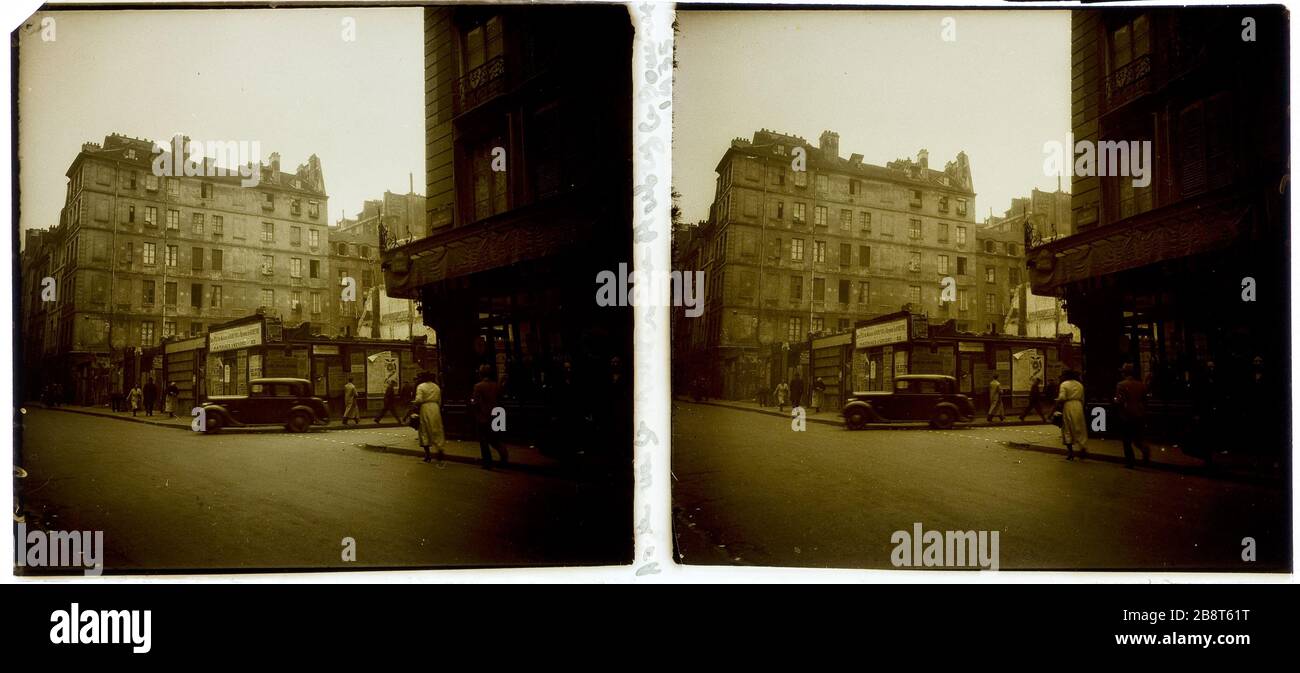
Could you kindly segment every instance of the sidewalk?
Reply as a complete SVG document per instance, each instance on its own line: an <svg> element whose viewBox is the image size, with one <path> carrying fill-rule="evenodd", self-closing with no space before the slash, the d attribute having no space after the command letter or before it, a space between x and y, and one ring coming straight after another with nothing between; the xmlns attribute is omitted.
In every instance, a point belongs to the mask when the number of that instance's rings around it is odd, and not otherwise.
<svg viewBox="0 0 1300 673"><path fill-rule="evenodd" d="M1212 466L1208 467L1203 459L1188 455L1178 445L1150 443L1150 465L1141 465L1141 452L1135 448L1138 469L1158 469L1194 475L1276 485L1290 477L1286 468L1257 456L1228 453L1215 454ZM1013 449L1056 454L1063 457L1067 454L1058 428L1040 420L1021 422L1018 416L1010 416L1006 423L990 423L978 415L975 422L957 424L952 431L973 428L1022 428L1021 432L1032 436L1021 440L1007 440L999 443ZM1084 462L1091 460L1121 465L1125 462L1122 441L1117 439L1090 438L1088 442L1088 454ZM716 406L776 416L787 419L791 418L789 409L780 412L774 407L761 407L755 402L716 400L697 402L679 396L675 401ZM838 410L823 410L819 413L807 412L806 421L844 427ZM867 430L929 430L928 422L913 423L869 424Z"/></svg>
<svg viewBox="0 0 1300 673"><path fill-rule="evenodd" d="M1133 447L1138 469L1157 469L1193 475L1269 484L1284 482L1289 475L1280 464L1274 464L1258 456L1228 453L1215 454L1211 465L1207 465L1206 460L1186 454L1178 445L1149 442L1150 463L1143 466L1141 451ZM1087 446L1087 459L1124 465L1123 442L1118 439L1089 438ZM1009 447L1014 449L1066 455L1066 450L1058 432L1054 431L1039 439L1003 442ZM1080 459L1076 449L1076 460Z"/></svg>
<svg viewBox="0 0 1300 673"><path fill-rule="evenodd" d="M499 457L496 451L492 450L494 469L498 469L547 474L560 470L564 465L559 460L543 455L535 448L523 445L506 444L510 463L503 466L497 461ZM362 445L366 450L414 457L423 460L424 452L418 442L418 434L412 429L409 437L403 439L385 440L381 443L367 442ZM444 448L444 462L450 462L478 465L482 462L478 441L448 440Z"/></svg>
<svg viewBox="0 0 1300 673"><path fill-rule="evenodd" d="M774 406L761 407L754 401L709 400L697 402L685 397L677 397L676 401L717 406L765 414L790 419L792 411L787 407L784 411L780 411ZM1006 421L989 423L982 415L977 414L974 421L965 423L958 422L955 427L960 428L1003 427L1049 425L1041 420L1020 421L1018 415L1008 414ZM806 421L841 426L845 425L838 409L823 408L820 412L814 413L811 408L805 407ZM866 429L921 430L930 430L929 422L874 423L867 424Z"/></svg>
<svg viewBox="0 0 1300 673"><path fill-rule="evenodd" d="M169 418L165 412L156 411L150 416L141 411L133 416L130 411L122 412L114 412L105 406L91 406L63 405L56 407L45 407L35 402L30 407L90 415L177 429L191 430L192 416L178 414L176 418ZM312 430L354 430L406 427L389 419L377 424L371 418L363 415L359 424L342 425L339 418L332 418L327 426L315 425ZM281 426L234 427L226 426L221 429L221 433L274 433L285 432Z"/></svg>

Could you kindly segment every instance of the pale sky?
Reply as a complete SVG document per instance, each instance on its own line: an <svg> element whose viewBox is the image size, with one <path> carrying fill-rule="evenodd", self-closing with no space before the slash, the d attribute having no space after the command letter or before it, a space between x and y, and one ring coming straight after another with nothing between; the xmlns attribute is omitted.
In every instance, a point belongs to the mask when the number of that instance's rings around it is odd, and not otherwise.
<svg viewBox="0 0 1300 673"><path fill-rule="evenodd" d="M66 172L84 142L101 143L111 131L164 143L178 132L196 141L259 141L263 162L279 151L282 170L291 171L314 153L320 158L329 200L329 223L334 223L343 212L355 217L366 199L381 198L385 189L405 194L413 172L416 193L424 193L423 37L421 8L352 8L336 10L217 10L41 12L30 20L34 29L20 29L18 94L21 228L55 226L65 198ZM54 41L42 41L39 27L43 16L55 17ZM343 40L344 17L355 19L355 42Z"/></svg>
<svg viewBox="0 0 1300 673"><path fill-rule="evenodd" d="M1055 191L1058 180L1043 173L1043 143L1052 140L1065 141L1070 128L1070 15L1068 11L756 11L702 12L680 11L674 96L673 186L681 195L684 222L705 220L714 194L715 168L733 137L751 138L761 128L802 136L814 145L824 129L839 132L841 157L860 152L868 164L881 165L928 148L930 168L941 169L963 149L969 157L976 194L975 219L1005 212L1013 197L1028 196L1034 187ZM940 39L945 17L955 19L955 42Z"/></svg>

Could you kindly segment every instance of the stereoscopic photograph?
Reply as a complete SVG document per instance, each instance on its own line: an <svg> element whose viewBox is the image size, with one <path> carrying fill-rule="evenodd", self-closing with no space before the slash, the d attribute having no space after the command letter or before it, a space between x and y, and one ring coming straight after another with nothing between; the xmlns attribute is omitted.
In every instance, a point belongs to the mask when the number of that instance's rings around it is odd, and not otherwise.
<svg viewBox="0 0 1300 673"><path fill-rule="evenodd" d="M629 306L597 304L593 278L631 262L632 24L627 6L463 5L294 9L41 10L15 31L14 399L16 575L626 565L632 561L632 314Z"/></svg>
<svg viewBox="0 0 1300 673"><path fill-rule="evenodd" d="M674 313L672 340L672 465L675 549L681 564L908 570L1288 571L1292 568L1289 232L1289 16L1282 7L1127 7L1062 10L678 9L675 43L673 173L673 267L704 272L703 311Z"/></svg>

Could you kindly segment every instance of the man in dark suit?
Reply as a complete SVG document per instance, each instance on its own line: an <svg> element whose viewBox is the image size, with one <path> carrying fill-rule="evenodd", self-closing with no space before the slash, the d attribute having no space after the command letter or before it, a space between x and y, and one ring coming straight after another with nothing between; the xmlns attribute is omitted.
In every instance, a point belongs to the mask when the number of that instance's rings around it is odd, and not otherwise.
<svg viewBox="0 0 1300 673"><path fill-rule="evenodd" d="M151 416L156 402L158 398L158 388L151 375L143 388L144 407L147 416Z"/></svg>

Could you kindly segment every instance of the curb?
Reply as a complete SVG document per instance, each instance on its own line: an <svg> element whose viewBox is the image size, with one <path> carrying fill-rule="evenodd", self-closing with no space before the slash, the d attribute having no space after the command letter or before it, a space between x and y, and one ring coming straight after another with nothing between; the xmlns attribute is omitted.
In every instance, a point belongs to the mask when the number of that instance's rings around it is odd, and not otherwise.
<svg viewBox="0 0 1300 673"><path fill-rule="evenodd" d="M193 432L190 425L151 420L147 417L119 416L63 407L49 407L41 409L52 411L60 411L113 420L119 420ZM348 426L313 426L309 432L327 432L345 430L353 430L398 428L407 426L399 423L380 423L371 425L359 424ZM220 428L222 434L274 434L286 432L281 426L260 426L246 427L236 426Z"/></svg>
<svg viewBox="0 0 1300 673"><path fill-rule="evenodd" d="M1139 460L1136 467L1147 470L1157 470L1194 476L1265 485L1277 485L1280 479L1257 473L1229 472L1221 469L1215 470L1206 465L1182 465L1154 462L1144 465ZM1011 441L1001 443L1012 449L1065 456L1067 451L1063 448ZM1102 462L1125 465L1125 457L1107 454L1089 453L1086 458L1075 460Z"/></svg>
<svg viewBox="0 0 1300 673"><path fill-rule="evenodd" d="M773 411L765 408L753 408L708 401L695 402L687 400L678 400L686 403L704 405L763 414L789 419L792 417L786 412ZM1050 425L1044 422L1018 421L1011 421L995 424L971 422L954 424L953 429L977 428L1022 427L1044 425ZM906 422L904 423L870 423L866 425L865 430L931 430L930 426L923 422ZM807 416L806 421L821 423L836 426L843 426L843 420Z"/></svg>
<svg viewBox="0 0 1300 673"><path fill-rule="evenodd" d="M548 475L552 475L559 471L556 467L545 467L513 462L502 465L498 462L493 462L493 470L505 470ZM410 456L423 459L424 455L423 449L416 449L378 444L364 443L359 445L366 450L376 452ZM464 456L446 453L442 461L474 465L481 465L481 458L472 456Z"/></svg>

